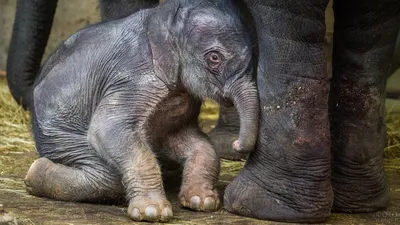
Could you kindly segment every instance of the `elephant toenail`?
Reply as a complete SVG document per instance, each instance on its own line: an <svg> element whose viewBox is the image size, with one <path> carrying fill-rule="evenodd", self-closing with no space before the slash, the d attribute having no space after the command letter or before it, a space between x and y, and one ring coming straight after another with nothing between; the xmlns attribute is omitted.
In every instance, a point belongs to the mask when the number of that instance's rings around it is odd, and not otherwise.
<svg viewBox="0 0 400 225"><path fill-rule="evenodd" d="M190 208L194 209L198 209L200 208L201 200L199 196L193 196L190 200Z"/></svg>
<svg viewBox="0 0 400 225"><path fill-rule="evenodd" d="M141 219L141 214L139 209L138 208L134 208L133 210L132 208L131 214L131 218L135 220L140 221Z"/></svg>
<svg viewBox="0 0 400 225"><path fill-rule="evenodd" d="M207 197L206 199L205 197L204 204L204 210L210 211L215 210L216 206L216 202L215 199L211 197Z"/></svg>
<svg viewBox="0 0 400 225"><path fill-rule="evenodd" d="M161 219L164 221L172 217L173 215L172 209L168 207L167 207L162 210Z"/></svg>
<svg viewBox="0 0 400 225"><path fill-rule="evenodd" d="M158 216L157 208L155 206L151 205L149 206L147 206L145 210L145 214L147 219L156 219Z"/></svg>

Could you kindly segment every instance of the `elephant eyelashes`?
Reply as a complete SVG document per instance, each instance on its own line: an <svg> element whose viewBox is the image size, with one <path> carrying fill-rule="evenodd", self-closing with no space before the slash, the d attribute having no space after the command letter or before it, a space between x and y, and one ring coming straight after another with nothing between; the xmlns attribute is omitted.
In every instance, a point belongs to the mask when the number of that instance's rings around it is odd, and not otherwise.
<svg viewBox="0 0 400 225"><path fill-rule="evenodd" d="M217 70L220 66L222 62L223 58L221 54L217 52L211 52L207 54L207 62L209 67L213 70Z"/></svg>

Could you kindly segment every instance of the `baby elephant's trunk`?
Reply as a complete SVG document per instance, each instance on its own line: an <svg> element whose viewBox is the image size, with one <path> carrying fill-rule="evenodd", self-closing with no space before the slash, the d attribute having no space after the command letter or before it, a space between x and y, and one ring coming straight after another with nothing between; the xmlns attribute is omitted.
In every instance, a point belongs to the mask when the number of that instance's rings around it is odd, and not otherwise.
<svg viewBox="0 0 400 225"><path fill-rule="evenodd" d="M230 96L239 114L240 120L240 126L239 139L233 142L232 146L234 150L240 153L250 153L254 148L257 140L259 125L259 104L258 93L254 83L250 81L237 81L229 87Z"/></svg>

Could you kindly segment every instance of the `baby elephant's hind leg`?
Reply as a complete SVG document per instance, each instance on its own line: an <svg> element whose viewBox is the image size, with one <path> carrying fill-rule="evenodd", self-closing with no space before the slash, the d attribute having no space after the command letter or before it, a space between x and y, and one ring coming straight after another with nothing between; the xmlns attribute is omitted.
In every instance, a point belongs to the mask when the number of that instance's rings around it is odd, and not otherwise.
<svg viewBox="0 0 400 225"><path fill-rule="evenodd" d="M167 148L171 150L178 161L184 161L183 179L179 196L180 203L185 207L199 211L214 211L218 209L220 202L217 191L215 189L215 185L218 179L220 167L219 159L215 151L205 135L200 132L197 126L191 126L167 137L165 144Z"/></svg>
<svg viewBox="0 0 400 225"><path fill-rule="evenodd" d="M25 178L25 183L27 187L27 191L31 194L37 196L46 197L58 200L67 201L84 201L93 202L111 200L117 199L123 197L123 189L119 177L108 169L101 162L94 164L95 160L93 157L90 165L81 165L78 169L60 164L54 163L48 159L43 157L36 160L31 166Z"/></svg>

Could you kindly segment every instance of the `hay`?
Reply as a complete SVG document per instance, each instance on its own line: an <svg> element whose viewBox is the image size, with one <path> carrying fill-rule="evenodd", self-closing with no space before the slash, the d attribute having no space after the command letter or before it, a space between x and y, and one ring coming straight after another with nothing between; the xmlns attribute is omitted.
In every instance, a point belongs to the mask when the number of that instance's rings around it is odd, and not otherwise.
<svg viewBox="0 0 400 225"><path fill-rule="evenodd" d="M243 167L245 163L244 161L233 161L222 159L221 162L221 170L220 174L223 176L224 175L235 175L239 174L239 173Z"/></svg>
<svg viewBox="0 0 400 225"><path fill-rule="evenodd" d="M400 113L391 113L389 112L387 118L386 116L387 132L387 142L385 150L385 158L391 159L395 158L399 158L400 160Z"/></svg>
<svg viewBox="0 0 400 225"><path fill-rule="evenodd" d="M0 77L5 77L6 76L6 72L5 71L0 69Z"/></svg>
<svg viewBox="0 0 400 225"><path fill-rule="evenodd" d="M209 132L216 126L219 115L219 107L213 100L207 99L209 100L204 101L202 105L201 112L198 119L199 125L199 126L203 132L207 133Z"/></svg>
<svg viewBox="0 0 400 225"><path fill-rule="evenodd" d="M28 112L27 112L14 101L10 93L6 83L5 78L0 78L0 154L10 151L34 151L34 144L33 140L31 136L30 127L30 116Z"/></svg>
<svg viewBox="0 0 400 225"><path fill-rule="evenodd" d="M36 157L33 139L31 135L30 126L30 117L29 113L23 110L22 107L18 106L11 96L4 77L0 77L0 176L21 177L25 176L27 169ZM20 187L24 184L20 182L13 182L11 183L6 180L2 180L0 183L9 187Z"/></svg>

